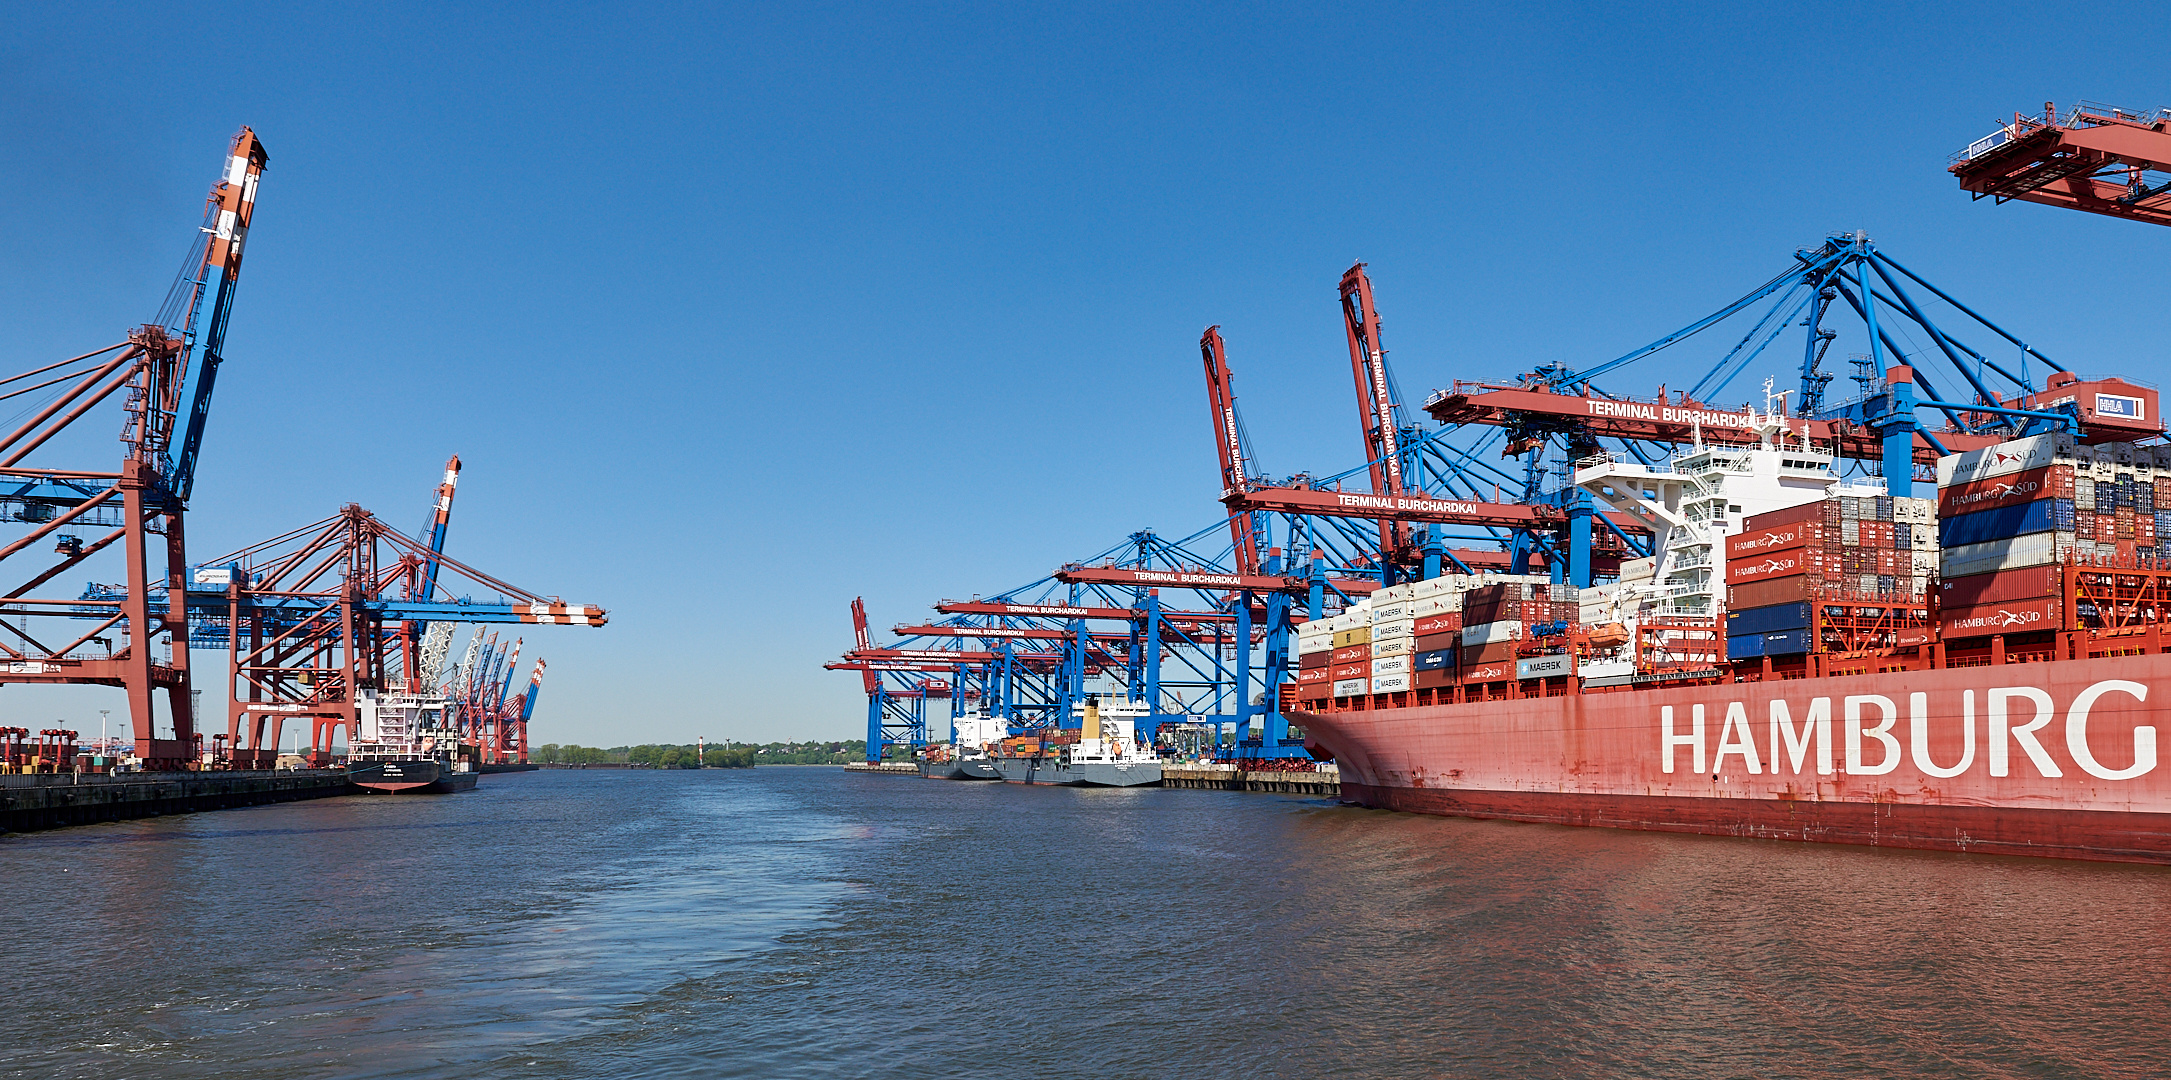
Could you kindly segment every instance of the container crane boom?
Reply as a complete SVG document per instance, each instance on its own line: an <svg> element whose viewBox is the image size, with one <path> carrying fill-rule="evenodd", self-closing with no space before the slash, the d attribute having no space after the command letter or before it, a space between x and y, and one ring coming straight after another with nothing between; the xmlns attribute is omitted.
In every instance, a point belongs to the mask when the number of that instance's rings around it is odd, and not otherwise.
<svg viewBox="0 0 2171 1080"><path fill-rule="evenodd" d="M217 267L220 277L209 321L200 340L201 355L180 454L175 464L169 486L174 497L184 504L189 498L218 369L223 361L223 344L259 182L268 155L250 127L243 127L232 142L226 171L211 192L205 231L210 237L192 277L188 314L182 325L184 342L191 335L210 270Z"/></svg>
<svg viewBox="0 0 2171 1080"><path fill-rule="evenodd" d="M1956 155L1948 170L1974 198L1991 197L2000 202L2016 199L2171 226L2171 108L2138 114L2094 103L2082 103L2061 116L2053 103L2046 103L2040 117L2018 115Z"/></svg>
<svg viewBox="0 0 2171 1080"><path fill-rule="evenodd" d="M1251 482L1251 469L1233 392L1232 375L1226 360L1224 342L1215 325L1206 329L1200 343L1220 464L1223 498L1248 490ZM1228 511L1234 569L1241 574L1259 573L1258 525L1251 511L1232 507Z"/></svg>
<svg viewBox="0 0 2171 1080"><path fill-rule="evenodd" d="M1394 400L1380 336L1380 325L1364 263L1357 262L1342 276L1340 292L1365 449L1373 494L1396 497L1405 494L1399 408ZM1410 547L1407 524L1382 518L1380 525L1382 559L1388 559Z"/></svg>

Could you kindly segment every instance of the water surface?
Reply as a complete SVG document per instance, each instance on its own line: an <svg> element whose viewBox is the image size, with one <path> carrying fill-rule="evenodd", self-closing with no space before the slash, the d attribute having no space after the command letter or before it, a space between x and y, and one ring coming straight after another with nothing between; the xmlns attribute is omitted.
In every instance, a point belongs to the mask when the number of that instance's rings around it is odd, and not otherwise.
<svg viewBox="0 0 2171 1080"><path fill-rule="evenodd" d="M557 771L493 777L460 796L347 798L0 837L0 938L15 945L0 1022L0 1075L44 1077L675 1077L954 1076L2171 1077L2171 869L1513 825L1366 811L1298 797L1191 791L1027 788L776 767L747 771Z"/></svg>

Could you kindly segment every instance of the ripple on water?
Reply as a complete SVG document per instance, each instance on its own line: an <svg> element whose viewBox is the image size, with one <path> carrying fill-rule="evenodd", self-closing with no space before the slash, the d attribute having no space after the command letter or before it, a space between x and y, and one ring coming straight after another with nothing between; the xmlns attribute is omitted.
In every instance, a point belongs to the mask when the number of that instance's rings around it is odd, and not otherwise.
<svg viewBox="0 0 2171 1080"><path fill-rule="evenodd" d="M63 940L46 962L18 970L0 1062L15 1075L334 1076L1203 1076L2156 1076L2171 1055L2161 1018L2171 998L2171 871L1487 823L1356 810L1313 799L1192 791L1043 789L783 768L738 772L549 772L493 778L459 797L334 800L0 838L16 901L0 917L8 941Z"/></svg>

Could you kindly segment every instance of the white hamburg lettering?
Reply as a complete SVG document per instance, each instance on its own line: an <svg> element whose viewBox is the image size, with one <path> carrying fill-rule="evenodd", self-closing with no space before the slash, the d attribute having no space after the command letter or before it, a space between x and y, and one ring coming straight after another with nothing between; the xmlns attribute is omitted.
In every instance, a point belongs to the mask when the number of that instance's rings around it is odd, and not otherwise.
<svg viewBox="0 0 2171 1080"><path fill-rule="evenodd" d="M1686 748L1691 773L1723 772L1729 756L1738 756L1748 775L1763 775L1766 758L1773 776L1787 769L1797 776L1813 766L1818 775L1835 774L1832 697L1811 698L1797 727L1789 702L1775 698L1768 703L1768 755L1760 755L1745 702L1728 702L1707 770L1706 704L1690 705L1687 731L1680 730L1675 705L1660 706L1661 768L1667 774L1676 773L1677 750ZM1907 759L1924 775L1942 779L1960 776L1974 767L1977 758L1976 691L1970 688L1961 693L1960 748L1956 763L1942 766L1933 757L1928 693L1917 692L1907 695L1908 744L1904 747L1895 730L1902 716L1896 703L1881 695L1845 695L1840 714L1844 722L1844 773L1851 775L1891 774ZM2058 716L2052 694L2038 687L2018 686L1986 689L1987 766L1990 777L2011 776L2015 745L2038 777L2059 779L2064 773L2037 735ZM2088 723L2099 702L2111 694L2146 702L2148 686L2127 680L2103 680L2084 688L2072 701L2065 716L2065 744L2074 763L2089 776L2107 780L2130 780L2152 773L2158 765L2157 728L2143 723L2133 727L2131 764L2119 769L2102 763L2088 740ZM2015 702L2026 703L2026 718L2019 716Z"/></svg>

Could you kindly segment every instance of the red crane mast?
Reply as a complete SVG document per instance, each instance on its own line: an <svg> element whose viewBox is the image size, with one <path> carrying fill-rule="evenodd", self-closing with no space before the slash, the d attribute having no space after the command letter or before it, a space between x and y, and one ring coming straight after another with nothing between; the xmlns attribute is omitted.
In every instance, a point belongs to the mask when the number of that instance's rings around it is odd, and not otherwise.
<svg viewBox="0 0 2171 1080"><path fill-rule="evenodd" d="M1355 263L1342 277L1340 292L1365 451L1374 495L1400 496L1405 493L1397 404L1394 400L1380 337L1380 324L1364 262ZM1381 556L1390 560L1410 547L1407 524L1383 518L1380 522Z"/></svg>

